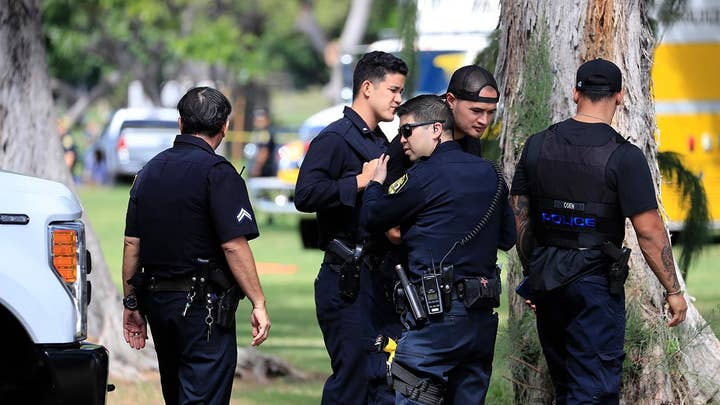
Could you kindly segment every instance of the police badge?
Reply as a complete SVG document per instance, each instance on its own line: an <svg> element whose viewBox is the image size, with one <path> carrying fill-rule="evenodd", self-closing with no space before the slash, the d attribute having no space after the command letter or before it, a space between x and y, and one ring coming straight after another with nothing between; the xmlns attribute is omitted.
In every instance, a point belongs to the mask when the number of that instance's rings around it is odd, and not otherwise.
<svg viewBox="0 0 720 405"><path fill-rule="evenodd" d="M390 185L388 189L388 194L394 194L400 191L404 186L407 182L408 178L408 174L406 173L401 177Z"/></svg>

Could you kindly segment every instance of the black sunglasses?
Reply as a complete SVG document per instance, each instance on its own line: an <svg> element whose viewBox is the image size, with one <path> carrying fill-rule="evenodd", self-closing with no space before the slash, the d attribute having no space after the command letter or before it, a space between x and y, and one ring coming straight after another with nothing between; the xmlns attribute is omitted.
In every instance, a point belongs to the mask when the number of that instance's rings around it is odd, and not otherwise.
<svg viewBox="0 0 720 405"><path fill-rule="evenodd" d="M403 125L398 128L398 135L403 137L408 138L412 135L412 130L416 127L432 124L439 123L443 124L446 120L431 120L433 121L428 121L417 123L408 123Z"/></svg>

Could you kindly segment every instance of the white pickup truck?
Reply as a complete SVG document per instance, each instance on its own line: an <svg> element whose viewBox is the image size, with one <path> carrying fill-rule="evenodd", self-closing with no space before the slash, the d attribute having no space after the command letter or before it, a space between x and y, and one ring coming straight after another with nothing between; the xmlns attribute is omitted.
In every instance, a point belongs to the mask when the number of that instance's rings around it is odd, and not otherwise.
<svg viewBox="0 0 720 405"><path fill-rule="evenodd" d="M90 271L90 257L85 245L84 225L80 220L82 208L78 200L66 186L60 183L0 170L0 272L0 399L0 403L46 404L104 404L108 385L108 351L102 346L85 342L87 326L87 308L90 301L90 284L86 276Z"/></svg>

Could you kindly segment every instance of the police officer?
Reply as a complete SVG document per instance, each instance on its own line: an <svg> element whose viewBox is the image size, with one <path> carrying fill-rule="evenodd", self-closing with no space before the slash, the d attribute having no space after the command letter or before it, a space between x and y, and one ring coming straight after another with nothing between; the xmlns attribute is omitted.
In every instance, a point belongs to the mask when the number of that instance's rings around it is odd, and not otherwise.
<svg viewBox="0 0 720 405"><path fill-rule="evenodd" d="M396 109L400 104L408 67L402 60L388 53L376 51L365 54L358 62L353 73L353 101L351 107L346 107L342 118L327 126L311 143L300 170L295 192L295 204L298 210L305 212L317 212L320 248L326 251L319 273L315 281L315 300L317 317L331 361L333 374L327 379L323 391L322 404L360 404L393 402L393 396L385 381L387 354L370 352L374 337L381 333L386 324L382 312L391 313L372 259L379 256L384 237L382 233L370 234L358 226L358 217L362 202L362 193L372 176L378 158L387 148L387 139L378 126L379 121L392 121ZM359 244L363 249L363 262L359 272L352 272L351 259L337 254L336 247L342 245L346 250L356 251Z"/></svg>
<svg viewBox="0 0 720 405"><path fill-rule="evenodd" d="M578 106L576 115L530 137L526 142L516 169L511 192L518 233L518 253L529 274L524 284L527 301L536 308L538 334L554 386L557 404L593 403L618 404L624 352L625 315L623 282L625 276L617 277L618 262L613 251L618 252L624 238L625 218L631 218L643 255L665 289L672 317L667 325L675 326L684 320L687 306L675 274L671 246L658 212L655 191L648 165L641 151L626 140L610 126L617 106L623 102L621 70L609 60L596 59L579 66L572 98Z"/></svg>
<svg viewBox="0 0 720 405"><path fill-rule="evenodd" d="M167 404L207 403L212 404L229 403L236 361L236 335L234 310L239 296L233 294L238 284L253 304L250 319L254 346L260 345L267 337L270 324L261 287L248 241L259 235L244 182L231 164L214 152L228 130L231 104L219 91L205 86L189 90L178 103L180 135L176 137L173 147L158 154L139 172L131 189L126 220L123 260L124 302L123 322L125 339L132 348L143 349L147 337L146 322L150 325L158 358L163 396Z"/></svg>
<svg viewBox="0 0 720 405"><path fill-rule="evenodd" d="M496 265L498 248L508 251L515 243L514 221L507 200L507 190L503 180L489 162L462 151L460 145L452 140L452 113L441 97L433 95L422 95L409 100L397 109L400 120L399 134L405 154L415 163L406 174L390 186L388 194L383 193L381 185L385 180L387 157L383 156L364 194L361 224L370 231L381 231L399 225L403 241L407 247L409 260L409 278L423 303L427 317L426 323L406 311L402 318L407 327L398 344L392 366L397 403L438 403L443 397L447 404L484 403L490 377L498 320L493 308L499 305L500 281Z"/></svg>
<svg viewBox="0 0 720 405"><path fill-rule="evenodd" d="M481 138L496 112L499 99L499 93L496 81L491 73L482 67L475 65L467 65L456 70L451 77L445 96L446 101L452 111L454 123L453 138L461 146L462 150L480 157L481 153ZM402 145L399 137L395 137L390 144L387 154L391 157L388 164L388 177L385 184L388 185L400 178L412 164L409 158L404 154Z"/></svg>

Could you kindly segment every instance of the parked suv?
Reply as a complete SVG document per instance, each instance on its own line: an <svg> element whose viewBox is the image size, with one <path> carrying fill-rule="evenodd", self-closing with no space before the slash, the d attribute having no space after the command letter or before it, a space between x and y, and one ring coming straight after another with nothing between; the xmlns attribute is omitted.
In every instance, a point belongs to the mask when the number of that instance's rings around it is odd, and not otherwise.
<svg viewBox="0 0 720 405"><path fill-rule="evenodd" d="M178 110L167 108L125 108L116 111L98 140L89 150L88 155L92 157L100 156L106 160L107 174L110 180L132 177L153 157L160 152L172 146L175 136L179 133L178 124ZM101 153L95 153L98 149Z"/></svg>
<svg viewBox="0 0 720 405"><path fill-rule="evenodd" d="M0 324L3 328L0 337L0 403L47 404L104 404L108 377L108 351L102 346L86 342L87 328L87 309L91 296L90 283L87 278L90 271L90 257L85 244L84 224L80 221L82 209L78 200L64 184L0 170L0 189L4 191L0 204Z"/></svg>

